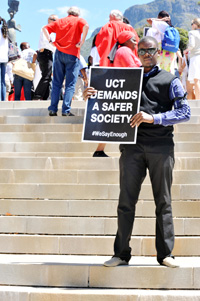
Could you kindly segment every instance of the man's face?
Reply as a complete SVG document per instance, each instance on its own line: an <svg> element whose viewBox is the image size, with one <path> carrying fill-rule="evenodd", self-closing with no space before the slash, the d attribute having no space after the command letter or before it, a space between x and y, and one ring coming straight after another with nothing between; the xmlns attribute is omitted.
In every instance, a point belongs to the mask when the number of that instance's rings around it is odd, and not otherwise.
<svg viewBox="0 0 200 301"><path fill-rule="evenodd" d="M139 45L138 50L138 54L143 67L144 67L144 72L148 72L157 64L157 60L158 52L157 45L152 41L146 41L148 42L143 42Z"/></svg>

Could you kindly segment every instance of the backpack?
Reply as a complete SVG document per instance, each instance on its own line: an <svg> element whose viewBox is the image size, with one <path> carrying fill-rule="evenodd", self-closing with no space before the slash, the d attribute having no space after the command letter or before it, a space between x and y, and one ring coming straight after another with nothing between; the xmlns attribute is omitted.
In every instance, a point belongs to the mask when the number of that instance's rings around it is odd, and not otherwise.
<svg viewBox="0 0 200 301"><path fill-rule="evenodd" d="M164 37L162 41L162 49L166 50L167 51L174 52L176 53L178 51L179 47L180 38L178 30L173 27L169 26L168 26L165 31L164 33Z"/></svg>

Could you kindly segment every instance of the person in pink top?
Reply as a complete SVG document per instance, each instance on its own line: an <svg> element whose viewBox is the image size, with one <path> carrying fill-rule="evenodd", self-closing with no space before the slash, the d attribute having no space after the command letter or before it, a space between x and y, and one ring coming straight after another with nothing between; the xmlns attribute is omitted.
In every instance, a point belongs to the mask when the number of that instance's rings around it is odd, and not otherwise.
<svg viewBox="0 0 200 301"><path fill-rule="evenodd" d="M135 54L135 49L137 45L136 37L135 36L133 32L128 31L124 31L119 34L119 35L117 39L117 42L112 49L110 53L112 56L110 59L111 63L113 63L112 67L140 67L141 63L139 59Z"/></svg>
<svg viewBox="0 0 200 301"><path fill-rule="evenodd" d="M123 31L117 36L117 41L111 50L108 56L109 62L108 66L119 67L140 67L141 63L139 59L136 55L135 52L136 47L137 49L137 38L134 33L135 32L129 31ZM96 150L93 155L93 157L108 157L105 153L104 151L106 144L102 143L99 143Z"/></svg>

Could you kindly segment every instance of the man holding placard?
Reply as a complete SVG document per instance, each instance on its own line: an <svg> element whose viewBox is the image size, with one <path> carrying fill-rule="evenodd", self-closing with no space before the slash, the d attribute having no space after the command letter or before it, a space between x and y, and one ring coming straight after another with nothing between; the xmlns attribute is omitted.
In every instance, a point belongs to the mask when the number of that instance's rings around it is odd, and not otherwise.
<svg viewBox="0 0 200 301"><path fill-rule="evenodd" d="M135 208L143 181L146 176L146 171L148 168L150 177L156 209L156 240L157 260L159 264L174 268L178 266L176 259L172 256L172 252L174 245L174 231L171 204L171 196L172 176L174 160L173 124L183 122L190 119L190 108L186 99L186 94L178 78L170 73L160 69L157 63L157 58L159 54L157 41L151 37L146 37L141 39L138 45L138 54L144 69L142 92L141 96L140 111L131 118L130 125L132 129L138 126L137 139L137 144L120 144L121 155L120 160L120 192L118 208L118 228L114 245L114 256L103 264L108 267L113 267L121 265L127 265L131 257L131 249L129 245L132 232L135 214ZM88 88L85 92L86 97L91 95L95 92L92 88Z"/></svg>

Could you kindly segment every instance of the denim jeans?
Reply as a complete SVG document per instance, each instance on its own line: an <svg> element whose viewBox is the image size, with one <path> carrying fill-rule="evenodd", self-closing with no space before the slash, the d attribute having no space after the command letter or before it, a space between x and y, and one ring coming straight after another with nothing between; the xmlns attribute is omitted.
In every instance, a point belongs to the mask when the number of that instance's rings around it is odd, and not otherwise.
<svg viewBox="0 0 200 301"><path fill-rule="evenodd" d="M32 81L29 80L15 74L14 81L15 96L15 100L18 101L20 100L21 94L21 90L23 86L24 88L24 95L26 100L31 100L31 95Z"/></svg>
<svg viewBox="0 0 200 301"><path fill-rule="evenodd" d="M58 50L56 50L54 59L53 68L53 78L52 85L51 100L51 104L48 109L50 111L57 112L58 110L58 106L59 98L64 79L65 77L65 90L62 108L62 113L66 113L70 112L71 106L71 102L75 89L75 85L78 77L79 67L80 69L79 63L79 59L75 56L61 52Z"/></svg>
<svg viewBox="0 0 200 301"><path fill-rule="evenodd" d="M6 63L0 63L0 101L5 101L6 97L6 88L5 79L6 67Z"/></svg>

